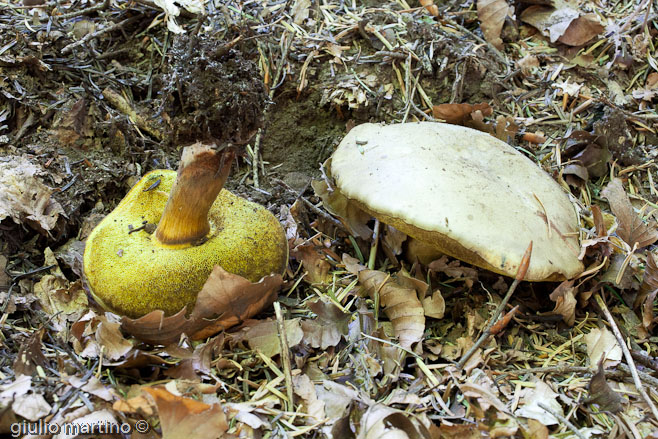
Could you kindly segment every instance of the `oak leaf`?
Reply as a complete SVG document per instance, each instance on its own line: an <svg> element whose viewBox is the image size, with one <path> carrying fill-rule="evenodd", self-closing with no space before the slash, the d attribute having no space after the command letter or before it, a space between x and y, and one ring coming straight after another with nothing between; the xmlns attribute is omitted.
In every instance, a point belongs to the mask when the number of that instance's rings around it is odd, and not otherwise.
<svg viewBox="0 0 658 439"><path fill-rule="evenodd" d="M432 113L434 118L445 120L448 123L458 125L465 125L473 120L473 113L477 111L481 111L483 116L488 116L492 114L493 110L488 103L473 104L463 103L446 103L433 106L432 109Z"/></svg>
<svg viewBox="0 0 658 439"><path fill-rule="evenodd" d="M616 234L632 248L637 244L638 249L645 247L654 243L658 238L658 230L655 223L650 226L644 223L634 209L623 187L621 180L617 178L609 183L600 194L607 199L613 212L617 219L619 224Z"/></svg>
<svg viewBox="0 0 658 439"><path fill-rule="evenodd" d="M363 270L358 274L359 282L368 293L373 300L378 296L385 313L391 322L395 333L401 346L408 349L422 339L425 328L425 320L423 306L419 298L419 293L423 298L426 291L419 291L408 283L404 284L400 277L392 278L389 274L375 270Z"/></svg>
<svg viewBox="0 0 658 439"><path fill-rule="evenodd" d="M203 339L239 323L255 315L273 303L283 280L281 275L275 274L263 277L259 282L253 283L239 275L230 273L216 265L198 296L193 311L186 318L186 307L173 316L165 317L164 312L157 310L137 319L123 317L121 326L124 331L147 343L156 344L168 344L178 341L183 333L190 335L193 339Z"/></svg>
<svg viewBox="0 0 658 439"><path fill-rule="evenodd" d="M477 7L478 17L480 21L480 27L487 41L499 50L503 48L503 42L500 36L506 17L513 14L513 8L510 7L506 0L477 0Z"/></svg>
<svg viewBox="0 0 658 439"><path fill-rule="evenodd" d="M195 438L200 439L219 439L224 437L229 428L228 422L221 405L217 402L211 405L186 397L174 395L163 387L145 388L145 390L155 401L159 415L163 439Z"/></svg>

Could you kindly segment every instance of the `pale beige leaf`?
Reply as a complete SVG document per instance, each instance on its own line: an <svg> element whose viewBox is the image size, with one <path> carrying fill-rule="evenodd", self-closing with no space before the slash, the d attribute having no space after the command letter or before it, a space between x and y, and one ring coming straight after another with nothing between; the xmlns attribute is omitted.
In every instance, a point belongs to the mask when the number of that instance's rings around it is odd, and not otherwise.
<svg viewBox="0 0 658 439"><path fill-rule="evenodd" d="M50 413L51 407L41 393L32 393L30 394L26 394L16 397L11 406L14 413L30 421L34 422L42 418Z"/></svg>
<svg viewBox="0 0 658 439"><path fill-rule="evenodd" d="M281 352L279 336L277 326L277 322L272 320L259 322L253 326L248 328L245 337L251 348L261 351L266 357L273 357ZM291 348L299 344L303 338L304 333L301 327L299 318L285 320L284 325L288 346Z"/></svg>
<svg viewBox="0 0 658 439"><path fill-rule="evenodd" d="M539 406L540 403L550 408L555 413L564 416L564 412L561 404L557 400L558 394L553 391L547 384L533 376L531 380L536 386L524 388L521 392L522 402L519 408L513 413L517 416L536 420L548 426L559 424L559 420L543 408Z"/></svg>
<svg viewBox="0 0 658 439"><path fill-rule="evenodd" d="M590 366L593 370L597 368L598 363L603 359L603 364L604 368L608 368L613 367L620 363L622 358L622 351L611 331L606 328L595 328L583 337L586 344L588 356L590 360Z"/></svg>
<svg viewBox="0 0 658 439"><path fill-rule="evenodd" d="M133 346L131 342L124 338L120 330L121 323L112 321L105 316L98 316L100 323L97 328L96 333L96 340L102 348L103 355L110 360L116 360L124 356L131 350Z"/></svg>
<svg viewBox="0 0 658 439"><path fill-rule="evenodd" d="M54 228L59 218L64 212L62 207L52 196L53 190L44 185L36 176L46 172L42 168L23 156L9 156L4 157L0 164L0 221L8 217L18 224L25 224L39 230L49 231Z"/></svg>
<svg viewBox="0 0 658 439"><path fill-rule="evenodd" d="M302 409L310 416L307 421L307 423L312 424L322 421L325 417L325 403L318 398L314 384L306 374L293 376L293 387L294 391L303 401Z"/></svg>

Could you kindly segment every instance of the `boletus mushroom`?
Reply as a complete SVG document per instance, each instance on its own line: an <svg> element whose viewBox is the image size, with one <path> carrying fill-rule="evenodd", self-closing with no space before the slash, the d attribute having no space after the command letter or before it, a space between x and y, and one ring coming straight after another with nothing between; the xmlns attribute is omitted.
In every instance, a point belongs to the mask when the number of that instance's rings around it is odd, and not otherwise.
<svg viewBox="0 0 658 439"><path fill-rule="evenodd" d="M465 127L433 122L384 125L367 123L354 127L338 146L326 168L335 183L333 202L344 195L342 210L353 206L444 253L479 267L508 276L515 276L528 243L533 240L532 258L525 279L532 281L555 281L576 277L583 269L579 256L579 221L577 213L567 194L552 178L526 157L504 142L490 135Z"/></svg>
<svg viewBox="0 0 658 439"><path fill-rule="evenodd" d="M87 240L84 255L84 273L92 295L103 307L121 315L136 318L155 310L162 310L167 315L175 314L186 306L191 310L197 296L215 265L254 282L272 273L281 274L287 265L288 247L284 232L278 220L265 208L222 189L228 176L234 154L232 150L217 151L210 146L195 144L184 149L178 171L156 170L148 173L134 186L116 208L92 231Z"/></svg>

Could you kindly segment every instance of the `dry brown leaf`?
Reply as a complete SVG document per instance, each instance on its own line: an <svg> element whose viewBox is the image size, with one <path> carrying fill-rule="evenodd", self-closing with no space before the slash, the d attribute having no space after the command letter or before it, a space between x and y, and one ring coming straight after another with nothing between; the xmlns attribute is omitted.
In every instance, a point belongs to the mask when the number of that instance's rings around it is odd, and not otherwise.
<svg viewBox="0 0 658 439"><path fill-rule="evenodd" d="M96 396L106 401L112 401L118 398L118 394L113 387L105 386L97 377L92 375L89 379L85 380L84 378L77 376L62 377L62 380L74 387Z"/></svg>
<svg viewBox="0 0 658 439"><path fill-rule="evenodd" d="M478 278L477 270L471 267L461 266L462 261L456 260L449 261L449 256L444 255L438 259L433 261L428 264L428 269L437 272L443 273L456 280L463 280L468 288L472 287L474 283Z"/></svg>
<svg viewBox="0 0 658 439"><path fill-rule="evenodd" d="M412 287L402 285L398 278L391 278L389 274L375 270L364 270L358 273L359 282L368 293L373 300L379 295L379 301L391 323L401 346L408 349L422 339L425 327L424 309L419 299L418 291ZM420 294L424 297L425 291Z"/></svg>
<svg viewBox="0 0 658 439"><path fill-rule="evenodd" d="M464 125L473 120L473 112L480 111L484 117L492 114L493 110L488 103L473 104L461 103L447 103L443 104L432 106L432 113L434 118L444 120L448 123L458 125Z"/></svg>
<svg viewBox="0 0 658 439"><path fill-rule="evenodd" d="M654 302L658 293L658 289L654 289L646 298L642 306L642 325L648 334L652 330L654 326L658 321L658 317L654 316Z"/></svg>
<svg viewBox="0 0 658 439"><path fill-rule="evenodd" d="M658 266L653 252L648 252L646 258L646 262L644 274L638 295L635 300L634 309L640 305L649 294L658 289Z"/></svg>
<svg viewBox="0 0 658 439"><path fill-rule="evenodd" d="M348 331L348 325L351 319L351 314L345 313L332 302L328 299L322 298L308 303L308 307L317 315L317 319L313 320L306 320L302 321L301 325L304 332L304 340L312 347L324 350L331 346L336 346L343 335L347 335Z"/></svg>
<svg viewBox="0 0 658 439"><path fill-rule="evenodd" d="M603 32L604 28L599 21L595 14L580 14L577 3L566 0L553 0L550 6L536 4L529 7L522 12L520 16L521 21L529 24L537 29L552 42L558 41L564 44L572 46L578 46L583 45Z"/></svg>
<svg viewBox="0 0 658 439"><path fill-rule="evenodd" d="M281 353L281 348L276 320L267 320L258 322L253 326L249 327L246 331L245 337L251 349L258 350L264 355L268 357L272 357ZM284 320L284 327L289 348L296 346L303 340L304 333L301 327L299 318Z"/></svg>
<svg viewBox="0 0 658 439"><path fill-rule="evenodd" d="M436 427L436 435L431 427L430 431L433 433L432 439L480 439L482 436L476 424L460 424L452 425L442 424L438 427Z"/></svg>
<svg viewBox="0 0 658 439"><path fill-rule="evenodd" d="M14 399L11 405L13 412L29 421L35 422L49 414L52 408L41 393L31 393L18 396Z"/></svg>
<svg viewBox="0 0 658 439"><path fill-rule="evenodd" d="M598 365L598 372L592 376L589 385L589 396L586 402L591 403L598 404L602 411L609 411L613 413L618 413L623 409L622 402L623 401L622 397L611 388L606 380L603 365L603 360Z"/></svg>
<svg viewBox="0 0 658 439"><path fill-rule="evenodd" d="M506 17L513 14L513 8L510 7L506 0L477 0L477 7L478 17L480 21L480 27L484 35L486 40L499 50L503 49L503 42L500 36Z"/></svg>
<svg viewBox="0 0 658 439"><path fill-rule="evenodd" d="M612 211L618 220L619 226L617 230L617 235L627 243L632 249L637 242L638 250L654 243L658 238L658 230L654 222L649 226L645 224L633 208L627 195L620 179L614 178L604 189L600 194L608 200Z"/></svg>
<svg viewBox="0 0 658 439"><path fill-rule="evenodd" d="M584 14L572 21L558 41L569 46L581 46L585 44L602 33L604 31L605 27L600 23L596 14Z"/></svg>
<svg viewBox="0 0 658 439"><path fill-rule="evenodd" d="M277 274L268 275L255 284L238 275L228 272L216 265L198 296L194 309L187 319L185 308L173 316L165 317L163 311L157 310L137 319L123 317L121 326L124 331L147 343L158 344L168 344L177 342L183 333L190 335L194 339L203 339L235 325L255 315L272 304L283 281L282 276Z"/></svg>
<svg viewBox="0 0 658 439"><path fill-rule="evenodd" d="M323 284L331 282L332 275L329 273L331 266L325 257L325 253L318 249L316 247L312 242L307 242L297 246L290 252L290 256L300 261L308 274L305 276L305 280L313 284Z"/></svg>
<svg viewBox="0 0 658 439"><path fill-rule="evenodd" d="M424 311L425 316L434 318L439 319L443 318L445 313L445 301L439 289L436 289L431 296L429 295L421 299L421 301Z"/></svg>
<svg viewBox="0 0 658 439"><path fill-rule="evenodd" d="M342 262L348 272L355 275L360 271L366 269L366 266L360 263L358 259L351 256L346 253L342 254Z"/></svg>
<svg viewBox="0 0 658 439"><path fill-rule="evenodd" d="M557 399L560 396L547 384L532 375L530 382L534 383L534 387L529 387L525 388L521 391L522 403L514 413L517 416L536 420L547 426L559 424L560 421L552 414L539 405L541 404L548 407L554 412L564 417L564 412L563 407Z"/></svg>
<svg viewBox="0 0 658 439"><path fill-rule="evenodd" d="M526 430L527 436L524 437L529 437L535 439L549 439L549 431L547 427L539 421L532 419L528 419L528 429Z"/></svg>
<svg viewBox="0 0 658 439"><path fill-rule="evenodd" d="M386 243L394 254L394 255L398 255L402 253L402 247L403 243L407 240L407 235L404 233L389 225L384 225L383 241Z"/></svg>
<svg viewBox="0 0 658 439"><path fill-rule="evenodd" d="M184 438L207 439L219 439L225 437L229 426L221 405L217 403L211 405L186 397L174 395L162 387L155 387L143 389L154 399L158 411L162 432L162 439L179 439Z"/></svg>
<svg viewBox="0 0 658 439"><path fill-rule="evenodd" d="M39 330L35 331L22 343L13 365L14 373L17 375L27 375L31 376L36 370L37 366L44 366L46 362L46 358L42 350L42 338L46 328L42 328Z"/></svg>

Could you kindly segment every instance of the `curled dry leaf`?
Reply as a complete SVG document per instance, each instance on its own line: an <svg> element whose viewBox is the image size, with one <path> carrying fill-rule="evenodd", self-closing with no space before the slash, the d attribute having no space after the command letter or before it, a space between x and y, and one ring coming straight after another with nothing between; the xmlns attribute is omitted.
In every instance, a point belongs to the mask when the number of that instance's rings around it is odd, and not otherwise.
<svg viewBox="0 0 658 439"><path fill-rule="evenodd" d="M121 324L110 319L106 316L97 316L100 323L96 330L96 342L101 346L103 354L107 359L114 361L126 355L131 350L133 346L131 342L124 338L120 330Z"/></svg>
<svg viewBox="0 0 658 439"><path fill-rule="evenodd" d="M382 404L374 404L368 408L361 418L357 439L388 439L401 438L405 437L411 439L431 439L431 436L426 426L417 418L407 413L386 406Z"/></svg>
<svg viewBox="0 0 658 439"><path fill-rule="evenodd" d="M168 317L160 310L154 311L138 319L123 318L121 326L124 331L147 343L158 344L169 344L177 341L183 333L190 335L193 339L202 339L217 333L255 315L272 304L283 281L282 276L278 274L268 275L255 284L238 275L228 272L216 265L198 296L193 310L187 318L185 308L176 314Z"/></svg>
<svg viewBox="0 0 658 439"><path fill-rule="evenodd" d="M290 255L302 263L303 266L307 273L304 279L313 284L318 284L329 283L332 277L329 271L332 267L325 258L325 254L319 249L311 241L297 246L291 251Z"/></svg>
<svg viewBox="0 0 658 439"><path fill-rule="evenodd" d="M463 280L468 288L472 287L474 283L478 278L477 270L471 267L465 266L461 266L462 262L458 260L449 260L448 256L444 255L438 259L433 261L428 264L428 269L437 272L443 273L452 278L458 280Z"/></svg>
<svg viewBox="0 0 658 439"><path fill-rule="evenodd" d="M44 172L42 168L24 157L20 156L6 156L0 163L0 221L8 217L18 224L26 224L38 230L50 231L54 229L60 216L65 213L62 206L52 198L53 190L44 185L36 176Z"/></svg>
<svg viewBox="0 0 658 439"><path fill-rule="evenodd" d="M571 326L575 323L575 313L577 302L574 294L575 288L573 285L574 281L572 280L568 280L562 282L550 295L550 299L555 302L555 308L551 314L561 315L564 322Z"/></svg>
<svg viewBox="0 0 658 439"><path fill-rule="evenodd" d="M419 287L411 285L404 280L402 274L393 279L389 274L375 270L363 270L358 274L359 282L374 301L377 295L385 313L392 323L396 335L401 346L408 349L422 339L425 327L424 308L418 297L424 297L427 289L427 283L424 290L419 291Z"/></svg>
<svg viewBox="0 0 658 439"><path fill-rule="evenodd" d="M444 120L448 123L456 125L466 125L473 120L473 112L480 111L484 117L489 116L493 113L493 110L488 103L473 104L463 103L446 103L444 104L436 105L432 107L432 113L434 118ZM504 4L506 2L502 0Z"/></svg>
<svg viewBox="0 0 658 439"><path fill-rule="evenodd" d="M294 392L303 400L302 409L309 417L307 423L312 424L320 422L326 418L325 413L325 403L318 398L315 386L309 377L305 374L293 376L293 384Z"/></svg>
<svg viewBox="0 0 658 439"><path fill-rule="evenodd" d="M186 397L174 395L164 388L160 387L144 389L155 401L159 415L163 439L195 438L200 439L218 439L224 437L229 427L226 417L220 404L216 403L211 405Z"/></svg>
<svg viewBox="0 0 658 439"><path fill-rule="evenodd" d="M658 229L653 221L650 226L646 225L635 211L624 189L620 179L614 178L600 194L608 200L612 211L618 220L617 235L623 240L632 248L637 244L638 249L645 247L652 244L658 240Z"/></svg>
<svg viewBox="0 0 658 439"><path fill-rule="evenodd" d="M513 14L513 9L508 4L506 0L477 0L477 7L478 17L480 21L480 27L487 41L499 50L503 49L503 42L500 36L506 17Z"/></svg>
<svg viewBox="0 0 658 439"><path fill-rule="evenodd" d="M438 7L434 4L433 0L419 0L420 3L432 16L437 17L439 16L439 11Z"/></svg>

